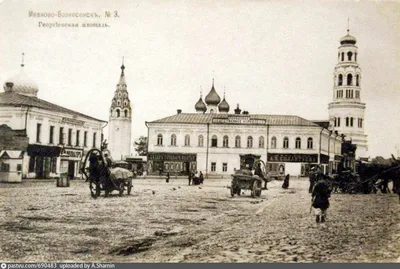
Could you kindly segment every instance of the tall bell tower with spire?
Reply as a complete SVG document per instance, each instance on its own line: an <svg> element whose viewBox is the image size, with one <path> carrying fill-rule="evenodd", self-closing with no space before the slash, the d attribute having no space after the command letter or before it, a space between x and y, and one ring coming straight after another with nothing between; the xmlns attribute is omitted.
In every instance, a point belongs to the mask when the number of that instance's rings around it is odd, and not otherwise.
<svg viewBox="0 0 400 269"><path fill-rule="evenodd" d="M358 63L358 48L356 45L356 38L350 35L348 25L347 35L340 39L340 45L338 49L338 62L334 69L333 101L328 106L329 111L330 127L332 130L336 130L340 133L345 135L347 140L351 139L352 143L357 145L356 154L356 158L364 157L368 157L367 135L364 130L365 124L365 112L366 104L361 101L362 95L361 85L362 79L362 73Z"/></svg>
<svg viewBox="0 0 400 269"><path fill-rule="evenodd" d="M132 112L128 93L127 88L124 71L125 68L123 60L121 68L121 73L119 81L115 90L110 109L109 124L108 149L110 150L111 156L114 160L123 160L125 156L130 155L131 151L131 138L132 116Z"/></svg>

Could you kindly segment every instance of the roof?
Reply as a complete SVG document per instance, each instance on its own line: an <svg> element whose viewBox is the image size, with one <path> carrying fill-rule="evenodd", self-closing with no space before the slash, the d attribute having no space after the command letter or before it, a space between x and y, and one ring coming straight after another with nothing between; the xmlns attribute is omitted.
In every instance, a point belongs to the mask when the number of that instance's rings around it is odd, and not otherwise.
<svg viewBox="0 0 400 269"><path fill-rule="evenodd" d="M98 119L63 107L49 102L39 98L35 97L27 96L23 95L13 92L4 92L0 94L0 106L24 106L35 107L56 112L60 112L74 115L97 121L106 122L106 121Z"/></svg>
<svg viewBox="0 0 400 269"><path fill-rule="evenodd" d="M329 121L317 120L313 120L312 122L326 129L328 129L330 124L330 122Z"/></svg>
<svg viewBox="0 0 400 269"><path fill-rule="evenodd" d="M21 157L22 151L20 150L3 150L1 151L0 152L0 158L2 158L4 154L7 154L8 156L8 158L13 159L20 159Z"/></svg>
<svg viewBox="0 0 400 269"><path fill-rule="evenodd" d="M313 126L315 127L319 125L298 116L288 115L276 115L254 114L249 114L245 115L241 114L211 114L189 113L181 113L150 122L151 123L169 123L192 124L203 124L212 123L213 119L227 119L230 117L239 117L248 118L256 120L265 120L266 124L273 125L280 125L289 126L293 125L300 126Z"/></svg>

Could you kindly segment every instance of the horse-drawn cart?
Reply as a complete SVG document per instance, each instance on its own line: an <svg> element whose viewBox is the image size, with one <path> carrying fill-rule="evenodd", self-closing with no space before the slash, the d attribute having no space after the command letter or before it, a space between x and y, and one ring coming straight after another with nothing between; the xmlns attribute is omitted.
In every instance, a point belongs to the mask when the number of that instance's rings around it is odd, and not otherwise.
<svg viewBox="0 0 400 269"><path fill-rule="evenodd" d="M240 196L242 190L251 190L251 196L254 197L259 197L261 194L262 188L262 184L263 180L258 176L253 176L250 170L249 172L248 172L244 170L239 170L234 174L232 175L232 179L230 191L231 191L231 195L232 197L236 194Z"/></svg>
<svg viewBox="0 0 400 269"><path fill-rule="evenodd" d="M118 167L112 167L111 160L106 158L103 152L97 149L91 149L87 154L84 160L82 168L82 173L86 176L86 181L89 181L89 186L92 198L96 198L101 195L101 191L104 191L106 197L114 190L118 191L121 197L126 188L128 196L130 194L133 186L132 182L133 174L132 172L126 169Z"/></svg>

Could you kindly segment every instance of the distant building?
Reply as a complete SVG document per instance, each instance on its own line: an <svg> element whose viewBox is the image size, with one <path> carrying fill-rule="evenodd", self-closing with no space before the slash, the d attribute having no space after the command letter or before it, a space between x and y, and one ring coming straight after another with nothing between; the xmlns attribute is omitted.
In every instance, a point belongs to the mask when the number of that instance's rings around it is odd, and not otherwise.
<svg viewBox="0 0 400 269"><path fill-rule="evenodd" d="M132 111L128 94L124 71L125 67L122 63L121 69L121 73L119 81L113 97L110 109L109 124L108 149L110 150L111 156L114 160L123 160L127 156L131 154L131 138L132 116Z"/></svg>
<svg viewBox="0 0 400 269"><path fill-rule="evenodd" d="M25 178L51 178L59 175L60 162L62 158L68 161L68 174L70 178L78 176L82 156L93 147L100 148L102 136L102 127L106 122L60 106L46 101L37 97L39 89L38 85L24 73L24 66L22 63L20 74L11 78L6 80L4 86L4 92L0 94L0 125L5 124L17 132L23 132L28 138L28 146L16 147L25 152L23 156L22 176Z"/></svg>
<svg viewBox="0 0 400 269"><path fill-rule="evenodd" d="M350 140L355 144L357 149L355 153L357 159L364 159L369 157L368 153L367 136L365 133L365 112L366 104L361 101L362 89L361 91L362 73L358 63L358 48L356 45L356 38L350 35L348 30L347 35L341 38L338 50L338 62L334 69L333 101L329 105L329 111L330 129L335 130L346 136L346 140Z"/></svg>
<svg viewBox="0 0 400 269"><path fill-rule="evenodd" d="M252 114L245 111L241 113L239 106L235 109L234 113L229 113L230 107L224 96L222 101L215 89L213 81L212 87L204 102L201 96L195 106L196 113L184 113L180 110L174 115L150 122L146 122L148 129L148 174L157 174L160 170L168 171L172 174L186 174L190 171L201 171L209 175L231 175L237 168L252 167L254 159L260 159L268 163L268 171L275 171L279 174L304 175L309 166L315 164L322 164L327 173L329 168L335 170L341 158L341 137L315 123L297 116L279 115Z"/></svg>

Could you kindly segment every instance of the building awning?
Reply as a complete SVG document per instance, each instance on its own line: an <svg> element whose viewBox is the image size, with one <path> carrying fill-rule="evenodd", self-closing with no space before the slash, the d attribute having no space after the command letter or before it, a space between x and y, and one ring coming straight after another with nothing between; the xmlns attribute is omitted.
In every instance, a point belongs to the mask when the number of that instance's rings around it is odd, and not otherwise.
<svg viewBox="0 0 400 269"><path fill-rule="evenodd" d="M61 151L61 147L53 146L45 146L41 145L29 144L27 150L29 156L33 156L50 157L57 157L59 156Z"/></svg>

